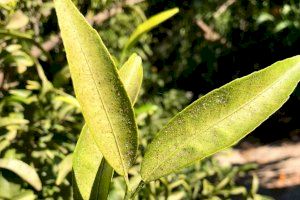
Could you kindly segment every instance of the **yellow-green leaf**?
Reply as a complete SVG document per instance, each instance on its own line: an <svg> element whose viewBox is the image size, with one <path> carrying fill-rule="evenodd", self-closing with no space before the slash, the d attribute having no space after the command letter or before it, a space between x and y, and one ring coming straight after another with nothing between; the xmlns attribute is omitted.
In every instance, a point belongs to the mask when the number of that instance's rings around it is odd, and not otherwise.
<svg viewBox="0 0 300 200"><path fill-rule="evenodd" d="M113 170L108 164L103 157L101 153L97 147L91 134L86 126L84 126L81 133L75 149L73 159L74 183L75 189L73 190L78 190L75 198L81 198L85 200L92 199L106 199L108 193L112 175L113 175ZM138 95L142 83L143 75L142 70L141 58L134 53L119 71L119 74L131 101L136 102L134 101Z"/></svg>
<svg viewBox="0 0 300 200"><path fill-rule="evenodd" d="M71 173L72 167L72 162L73 154L70 154L68 155L62 160L58 166L58 175L55 183L57 184L55 185L60 185L68 174L69 174L70 171Z"/></svg>
<svg viewBox="0 0 300 200"><path fill-rule="evenodd" d="M132 102L132 106L136 102L142 82L143 76L142 59L136 54L132 54L128 60L121 68L119 71L119 74L122 81L129 97Z"/></svg>
<svg viewBox="0 0 300 200"><path fill-rule="evenodd" d="M137 129L130 100L118 75L116 68L108 51L97 32L87 23L85 19L70 0L55 0L55 6L62 37L66 52L76 96L81 107L83 115L97 145L103 155L111 166L121 175L126 175L129 167L134 163L137 150Z"/></svg>
<svg viewBox="0 0 300 200"><path fill-rule="evenodd" d="M14 159L0 159L0 168L3 168L9 170L13 172L23 179L25 181L31 185L32 187L38 191L40 191L42 188L42 184L40 179L34 168L30 166L22 161Z"/></svg>
<svg viewBox="0 0 300 200"><path fill-rule="evenodd" d="M109 187L113 173L113 169L106 163L101 153L97 147L91 134L86 125L85 125L82 130L74 152L73 161L74 179L73 184L78 188L78 192L77 196L81 195L81 198L85 200L92 199L96 199L93 192L96 189L98 195L102 197L97 199L107 199L103 197L108 196ZM93 191L92 189L94 184L96 187Z"/></svg>
<svg viewBox="0 0 300 200"><path fill-rule="evenodd" d="M133 32L125 45L125 47L124 49L126 50L132 47L139 38L144 34L150 31L157 26L163 22L167 20L179 12L179 9L177 8L174 8L167 10L157 14L151 17L147 20L138 26L134 32Z"/></svg>
<svg viewBox="0 0 300 200"><path fill-rule="evenodd" d="M178 171L180 169L217 152L234 144L251 132L285 103L299 82L300 76L300 56L296 56L276 63L267 68L231 82L218 89L215 90L200 98L174 117L160 132L149 146L142 163L141 175L144 181L148 182L159 178L170 173Z"/></svg>

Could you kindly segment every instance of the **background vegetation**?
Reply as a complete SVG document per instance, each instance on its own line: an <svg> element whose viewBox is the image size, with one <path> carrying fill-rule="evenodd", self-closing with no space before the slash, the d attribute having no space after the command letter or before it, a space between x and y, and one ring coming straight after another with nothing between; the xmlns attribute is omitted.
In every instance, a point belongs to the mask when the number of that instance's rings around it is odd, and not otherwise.
<svg viewBox="0 0 300 200"><path fill-rule="evenodd" d="M143 36L129 52L136 52L143 58L144 78L142 93L135 108L140 134L140 156L144 153L146 145L160 128L176 113L193 100L213 89L222 85L233 79L265 67L279 60L299 54L300 36L300 5L297 1L221 0L176 0L172 1L154 0L76 0L77 6L99 33L112 54L118 59L127 39L137 26L150 16L167 9L175 7L181 8L179 14L161 25L153 31ZM80 111L68 95L74 95L68 70L63 46L59 34L56 16L53 7L53 2L49 0L0 0L0 159L11 158L23 161L35 169L42 183L42 188L33 188L31 183L22 179L10 170L0 168L0 199L71 199L71 180L70 165L67 157L74 149L83 121ZM184 170L180 175L171 175L144 187L139 198L148 199L255 199L264 198L257 194L258 181L251 171L256 166L251 164L239 166L221 166L213 157ZM283 139L299 141L299 124L297 118L300 93L298 88L288 102L273 116L246 139L256 143L268 143ZM124 182L118 177L114 177L110 195L110 199L119 199L123 194ZM133 175L138 169L137 165L130 170Z"/></svg>

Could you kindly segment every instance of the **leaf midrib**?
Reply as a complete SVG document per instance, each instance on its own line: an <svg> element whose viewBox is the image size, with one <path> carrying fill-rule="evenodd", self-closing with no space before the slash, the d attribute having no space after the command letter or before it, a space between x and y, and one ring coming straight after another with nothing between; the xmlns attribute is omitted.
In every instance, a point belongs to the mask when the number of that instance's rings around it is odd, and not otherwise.
<svg viewBox="0 0 300 200"><path fill-rule="evenodd" d="M97 85L96 87L97 93L105 112L105 114L108 120L110 127L112 131L115 143L115 144L117 147L118 153L121 159L120 160L121 164L123 168L123 172L125 175L126 171L125 165L123 161L123 157L121 151L119 147L119 142L116 136L112 123L110 118L106 107L102 98L101 93L98 88ZM79 44L80 50L83 55L84 58L86 63L87 63L88 69L91 75L93 81L95 85L96 85L95 77L94 76L91 69L90 64L81 46L81 44ZM76 39L76 41L79 41L77 35L79 35L77 30L75 29L74 29L76 33L74 35ZM95 31L91 28L88 28L92 31ZM73 25L75 24L71 22L71 25ZM96 37L99 37L97 34ZM71 27L76 27L74 26L73 26Z"/></svg>
<svg viewBox="0 0 300 200"><path fill-rule="evenodd" d="M297 65L296 66L294 65L291 69L286 72L284 76L279 77L276 81L272 83L267 87L263 90L257 95L250 100L239 107L234 111L221 119L203 131L203 132L207 132L208 131L212 128L214 127L221 122L230 117L239 111L244 107L251 103L257 99L263 94L274 86L283 79L288 75L286 74L290 74L289 72L293 70ZM149 173L148 172L148 177L153 174L154 171L159 168L168 160L179 151L181 150L181 146L182 147L190 141L194 139L197 135L193 135L195 136L192 136L179 145L179 148L172 153L168 156L158 165ZM171 122L170 120L169 124ZM185 110L181 111L182 112Z"/></svg>

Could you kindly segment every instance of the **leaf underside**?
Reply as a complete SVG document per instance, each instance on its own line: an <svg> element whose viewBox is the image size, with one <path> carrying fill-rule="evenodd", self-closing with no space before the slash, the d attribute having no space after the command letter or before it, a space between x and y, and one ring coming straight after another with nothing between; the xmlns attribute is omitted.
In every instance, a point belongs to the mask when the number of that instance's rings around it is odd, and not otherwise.
<svg viewBox="0 0 300 200"><path fill-rule="evenodd" d="M137 129L130 100L119 77L115 66L109 53L97 32L87 23L85 19L70 0L55 0L55 6L62 37L66 52L76 97L81 107L83 115L91 133L98 147L109 164L113 167L115 171L121 175L126 175L129 167L132 165L135 159L137 150Z"/></svg>
<svg viewBox="0 0 300 200"><path fill-rule="evenodd" d="M109 187L113 174L113 170L106 161L103 157L86 125L85 125L82 130L79 138L74 152L73 167L74 172L73 183L74 191L78 191L74 197L76 199L82 199L86 200L91 199L95 200L98 199L106 199L109 191ZM141 58L134 53L129 59L122 67L119 71L119 74L127 92L131 100L134 104L140 90L142 82L143 71L141 62Z"/></svg>

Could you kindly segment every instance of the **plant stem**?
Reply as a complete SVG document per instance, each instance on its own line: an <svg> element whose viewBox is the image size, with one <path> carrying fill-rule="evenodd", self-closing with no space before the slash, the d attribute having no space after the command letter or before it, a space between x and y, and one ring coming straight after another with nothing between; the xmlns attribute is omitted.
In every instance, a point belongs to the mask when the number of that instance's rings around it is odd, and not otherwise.
<svg viewBox="0 0 300 200"><path fill-rule="evenodd" d="M135 197L142 188L143 188L145 184L142 180L141 183L140 181L137 187L136 187L131 196L132 199L136 198Z"/></svg>
<svg viewBox="0 0 300 200"><path fill-rule="evenodd" d="M130 185L128 177L128 175L125 175L124 178L126 185L126 192L125 193L124 200L129 200L130 198L130 193L131 193L130 189Z"/></svg>
<svg viewBox="0 0 300 200"><path fill-rule="evenodd" d="M129 185L127 185L126 194L125 192L124 200L131 200L135 198L135 197L138 193L143 187L145 183L142 181L140 181L137 187L132 190L130 190Z"/></svg>

